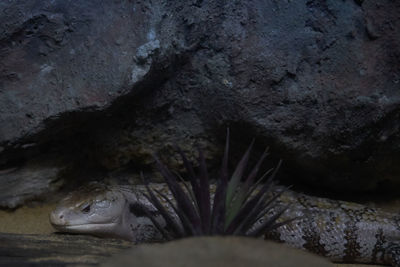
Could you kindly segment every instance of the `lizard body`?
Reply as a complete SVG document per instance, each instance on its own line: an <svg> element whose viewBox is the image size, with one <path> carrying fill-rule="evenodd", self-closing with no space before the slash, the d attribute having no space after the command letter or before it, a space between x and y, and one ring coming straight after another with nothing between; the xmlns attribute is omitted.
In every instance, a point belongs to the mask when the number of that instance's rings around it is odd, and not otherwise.
<svg viewBox="0 0 400 267"><path fill-rule="evenodd" d="M383 264L390 264L394 266L400 266L400 215L354 203L315 197L291 191L287 191L277 200L275 208L270 212L273 213L283 207L289 205L288 209L279 220L284 220L300 216L301 218L268 233L265 238L284 242L293 247L305 249L323 256L327 257L336 262L353 262ZM146 192L144 186L109 186L96 183L68 195L50 215L50 221L55 228L60 231L123 238L138 243L159 240L162 236L137 205L138 202L148 207L154 212L156 211L152 204L142 195ZM165 184L151 184L151 186L161 191L173 201L172 195ZM167 208L172 210L164 200L160 199ZM210 187L211 193L216 188ZM159 216L161 224L165 224Z"/></svg>

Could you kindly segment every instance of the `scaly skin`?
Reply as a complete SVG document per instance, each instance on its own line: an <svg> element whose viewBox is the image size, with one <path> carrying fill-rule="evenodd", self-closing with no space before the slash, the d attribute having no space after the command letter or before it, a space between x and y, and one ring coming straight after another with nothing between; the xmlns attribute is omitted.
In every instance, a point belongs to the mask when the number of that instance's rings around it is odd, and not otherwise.
<svg viewBox="0 0 400 267"><path fill-rule="evenodd" d="M300 216L302 218L281 227L264 237L284 242L291 246L307 250L329 258L334 262L389 264L393 266L400 266L400 216L395 214L353 203L309 196L291 191L287 191L278 200L272 213L289 204L289 208L279 220L283 220ZM156 211L143 195L146 189L142 186L129 187L125 186L107 186L96 183L72 193L63 200L50 216L50 222L58 231L124 238L137 243L142 242L147 242L160 239L160 235L151 222L134 204L139 202ZM172 199L170 192L165 184L154 184L150 186L156 188ZM160 199L166 207L170 208L166 202ZM164 223L159 216L160 224ZM212 186L211 191L215 190Z"/></svg>

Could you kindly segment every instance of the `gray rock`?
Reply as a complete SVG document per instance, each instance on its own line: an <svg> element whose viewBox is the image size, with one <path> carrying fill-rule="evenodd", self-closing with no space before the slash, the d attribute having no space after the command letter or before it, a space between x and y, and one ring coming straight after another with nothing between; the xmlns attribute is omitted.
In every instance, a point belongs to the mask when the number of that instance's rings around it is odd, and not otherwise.
<svg viewBox="0 0 400 267"><path fill-rule="evenodd" d="M82 176L72 175L69 179L93 178L98 170L109 171L130 168L136 173L152 164L151 154L156 151L166 156L170 164L179 168L182 164L169 154L172 143L177 142L187 151L193 151L193 146L197 141L204 146L213 166L219 166L218 155L222 150L225 128L230 125L233 135L233 148L239 148L255 135L260 142L256 149L262 150L263 145L270 144L274 155L286 161L282 173L295 181L339 191L370 191L382 187L398 189L400 182L399 146L400 63L399 2L306 0L300 1L176 1L128 2L91 0L82 2L57 0L31 3L24 1L0 2L0 9L4 11L0 19L0 147L0 169L13 168L16 162L38 156L57 157L76 170L86 170ZM22 144L36 144L26 148Z"/></svg>
<svg viewBox="0 0 400 267"><path fill-rule="evenodd" d="M34 199L44 195L47 193L55 191L61 185L58 181L59 168L55 166L46 166L29 164L22 167L5 170L0 171L0 208L7 208L12 209L25 203L26 201Z"/></svg>
<svg viewBox="0 0 400 267"><path fill-rule="evenodd" d="M142 245L125 251L120 255L116 255L111 258L105 263L101 265L105 267L134 266L161 267L176 266L204 267L203 266L211 267L228 266L232 267L241 266L252 266L257 267L274 266L278 267L307 266L333 266L333 264L323 258L298 250L293 249L280 244L250 238L228 237L205 237L201 238L193 238L175 241L158 245Z"/></svg>
<svg viewBox="0 0 400 267"><path fill-rule="evenodd" d="M103 109L119 96L128 93L137 80L130 80L130 74L136 67L135 57L132 52L145 44L154 43L155 28L159 21L159 14L150 12L151 6L144 4L94 1L81 2L61 1L50 1L26 2L22 1L4 2L0 3L0 9L4 11L0 19L1 24L0 29L1 49L0 56L2 60L0 82L0 143L13 142L26 135L34 134L46 127L47 120L56 119L63 114L74 111L93 110ZM152 55L149 50L147 56Z"/></svg>

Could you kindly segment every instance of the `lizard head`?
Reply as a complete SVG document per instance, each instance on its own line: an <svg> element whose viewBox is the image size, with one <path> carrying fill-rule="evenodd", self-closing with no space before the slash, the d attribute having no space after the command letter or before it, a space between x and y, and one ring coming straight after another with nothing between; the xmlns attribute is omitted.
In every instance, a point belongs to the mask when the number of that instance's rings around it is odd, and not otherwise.
<svg viewBox="0 0 400 267"><path fill-rule="evenodd" d="M93 182L67 195L50 214L50 222L55 229L60 232L95 235L101 237L111 237L124 239L138 243L145 241L158 240L161 238L160 234L154 226L152 222L143 211L142 205L147 203L149 211L155 212L154 208L139 191L132 190L130 187L118 186L114 187L95 182ZM164 225L164 221L156 216L159 224Z"/></svg>
<svg viewBox="0 0 400 267"><path fill-rule="evenodd" d="M92 183L71 193L61 200L58 206L50 214L50 222L55 229L61 232L77 233L90 234L102 236L111 236L118 235L118 229L121 225L121 216L126 206L126 200L121 192L117 190L111 190L105 185L97 183Z"/></svg>

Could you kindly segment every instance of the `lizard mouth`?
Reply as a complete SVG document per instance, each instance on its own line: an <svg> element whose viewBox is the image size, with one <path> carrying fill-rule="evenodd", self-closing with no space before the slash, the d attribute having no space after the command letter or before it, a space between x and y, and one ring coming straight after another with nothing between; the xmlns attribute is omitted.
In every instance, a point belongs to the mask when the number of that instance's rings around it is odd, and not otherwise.
<svg viewBox="0 0 400 267"><path fill-rule="evenodd" d="M64 232L66 231L72 233L78 233L85 232L83 233L94 232L99 232L103 231L107 229L110 229L116 226L116 223L90 223L86 224L66 225L61 225L53 224L52 222L52 226L58 231Z"/></svg>

